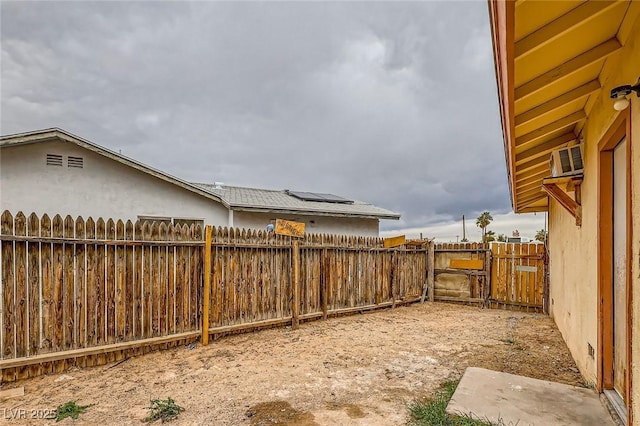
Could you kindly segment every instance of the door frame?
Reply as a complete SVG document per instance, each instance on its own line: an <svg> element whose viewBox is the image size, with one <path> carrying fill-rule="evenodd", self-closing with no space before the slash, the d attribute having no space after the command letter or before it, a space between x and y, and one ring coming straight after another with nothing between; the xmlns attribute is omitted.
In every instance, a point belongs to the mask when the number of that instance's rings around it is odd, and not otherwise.
<svg viewBox="0 0 640 426"><path fill-rule="evenodd" d="M626 388L624 397L626 405L628 422L632 421L631 411L632 379L631 369L632 363L632 301L633 297L632 278L632 245L633 241L632 226L632 189L631 152L632 148L631 133L631 105L619 114L602 137L598 145L598 343L597 388L599 392L613 388L613 365L614 361L613 340L613 259L613 150L624 137L627 142L627 159L626 170L627 192L626 196L627 218L627 275L626 307L627 313L627 349Z"/></svg>

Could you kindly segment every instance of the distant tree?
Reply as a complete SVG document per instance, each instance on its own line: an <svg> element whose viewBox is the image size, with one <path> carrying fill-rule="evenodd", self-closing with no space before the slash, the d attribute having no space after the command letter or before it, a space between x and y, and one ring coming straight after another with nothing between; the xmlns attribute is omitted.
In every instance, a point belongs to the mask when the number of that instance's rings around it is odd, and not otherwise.
<svg viewBox="0 0 640 426"><path fill-rule="evenodd" d="M505 234L498 234L496 238L496 241L501 242L506 242L507 240L507 238Z"/></svg>
<svg viewBox="0 0 640 426"><path fill-rule="evenodd" d="M478 217L476 221L476 225L481 228L482 232L482 241L485 242L486 229L489 225L493 219L492 215L487 210L480 215Z"/></svg>
<svg viewBox="0 0 640 426"><path fill-rule="evenodd" d="M466 238L464 238L459 241L464 242L469 242L468 238L464 237Z"/></svg>
<svg viewBox="0 0 640 426"><path fill-rule="evenodd" d="M546 239L547 235L547 231L545 229L541 229L536 233L535 238L535 240L542 242L544 242Z"/></svg>
<svg viewBox="0 0 640 426"><path fill-rule="evenodd" d="M495 241L495 232L492 230L487 230L485 233L483 242L487 243L490 242Z"/></svg>
<svg viewBox="0 0 640 426"><path fill-rule="evenodd" d="M512 237L516 238L521 236L520 235L520 234L518 230L517 229L512 232Z"/></svg>

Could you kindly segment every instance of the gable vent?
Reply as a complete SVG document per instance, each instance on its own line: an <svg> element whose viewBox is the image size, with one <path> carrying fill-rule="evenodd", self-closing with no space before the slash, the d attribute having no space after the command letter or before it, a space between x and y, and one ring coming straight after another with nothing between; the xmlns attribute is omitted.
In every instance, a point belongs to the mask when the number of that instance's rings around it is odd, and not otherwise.
<svg viewBox="0 0 640 426"><path fill-rule="evenodd" d="M62 166L63 164L63 157L62 155L52 154L47 154L46 159L46 164L52 166Z"/></svg>
<svg viewBox="0 0 640 426"><path fill-rule="evenodd" d="M83 168L83 158L81 157L77 157L69 156L68 159L68 167Z"/></svg>

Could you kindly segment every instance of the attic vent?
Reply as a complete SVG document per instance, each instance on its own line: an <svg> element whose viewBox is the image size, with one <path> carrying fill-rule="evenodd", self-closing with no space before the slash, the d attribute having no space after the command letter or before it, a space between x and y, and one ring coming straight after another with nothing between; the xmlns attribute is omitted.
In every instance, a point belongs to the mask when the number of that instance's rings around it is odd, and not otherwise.
<svg viewBox="0 0 640 426"><path fill-rule="evenodd" d="M83 168L83 158L81 157L77 157L69 156L68 159L68 167Z"/></svg>
<svg viewBox="0 0 640 426"><path fill-rule="evenodd" d="M52 154L47 154L46 159L46 165L53 166L62 166L63 164L63 157L62 155Z"/></svg>

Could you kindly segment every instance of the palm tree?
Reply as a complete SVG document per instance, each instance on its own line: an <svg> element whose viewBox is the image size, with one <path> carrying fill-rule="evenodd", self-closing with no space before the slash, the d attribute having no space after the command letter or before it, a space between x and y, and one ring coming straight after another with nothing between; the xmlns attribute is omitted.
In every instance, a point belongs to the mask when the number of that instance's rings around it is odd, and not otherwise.
<svg viewBox="0 0 640 426"><path fill-rule="evenodd" d="M498 234L497 238L496 236L496 241L501 242L506 242L507 240L507 238L505 234Z"/></svg>
<svg viewBox="0 0 640 426"><path fill-rule="evenodd" d="M491 230L487 230L485 234L485 236L483 242L486 243L490 242L495 241L496 237L495 236L495 231Z"/></svg>
<svg viewBox="0 0 640 426"><path fill-rule="evenodd" d="M493 219L492 215L487 211L486 211L479 215L476 221L476 225L481 228L482 232L482 242L487 242L485 241L486 233L486 229L489 225Z"/></svg>
<svg viewBox="0 0 640 426"><path fill-rule="evenodd" d="M535 240L542 242L544 242L545 241L547 236L547 231L544 229L538 230L535 236Z"/></svg>

